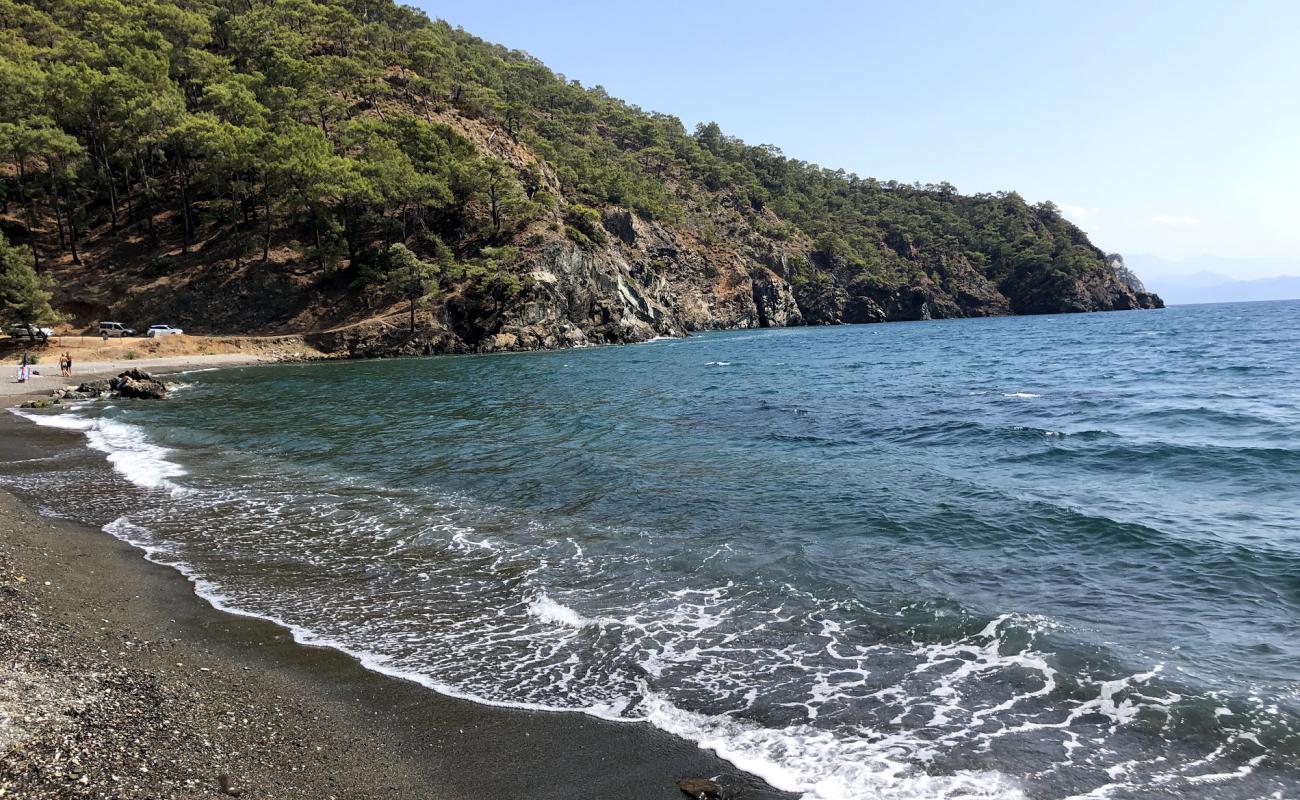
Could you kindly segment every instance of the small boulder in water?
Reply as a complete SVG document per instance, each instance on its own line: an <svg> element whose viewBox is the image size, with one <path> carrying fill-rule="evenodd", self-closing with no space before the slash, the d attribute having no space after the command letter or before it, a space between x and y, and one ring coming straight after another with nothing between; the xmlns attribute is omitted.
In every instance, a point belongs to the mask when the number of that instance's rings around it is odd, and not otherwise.
<svg viewBox="0 0 1300 800"><path fill-rule="evenodd" d="M724 800L727 796L721 786L713 780L702 778L686 778L678 781L677 786L684 794L696 800Z"/></svg>

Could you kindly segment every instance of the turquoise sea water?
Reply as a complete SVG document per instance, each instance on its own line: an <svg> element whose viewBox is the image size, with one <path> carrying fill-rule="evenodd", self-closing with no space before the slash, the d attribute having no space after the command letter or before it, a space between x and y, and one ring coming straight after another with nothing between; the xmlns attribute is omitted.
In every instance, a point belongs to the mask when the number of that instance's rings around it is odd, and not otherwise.
<svg viewBox="0 0 1300 800"><path fill-rule="evenodd" d="M38 480L62 482L85 516L186 571L216 603L290 624L300 639L342 647L372 666L487 702L641 719L699 742L781 787L819 798L1300 798L1300 302L1169 308L1163 311L720 333L634 346L545 353L253 368L189 374L169 402L87 406L37 421L80 431L139 492L124 503L117 483L65 467ZM20 489L34 474L10 469L0 479Z"/></svg>

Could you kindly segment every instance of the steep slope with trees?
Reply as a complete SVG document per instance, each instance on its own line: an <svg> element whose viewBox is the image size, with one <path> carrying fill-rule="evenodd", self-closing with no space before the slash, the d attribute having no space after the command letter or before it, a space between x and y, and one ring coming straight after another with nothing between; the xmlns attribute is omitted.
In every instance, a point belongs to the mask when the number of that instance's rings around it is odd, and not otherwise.
<svg viewBox="0 0 1300 800"><path fill-rule="evenodd" d="M0 153L4 154L2 230L55 285L54 305L80 325L105 316L134 322L171 321L195 331L320 331L320 345L358 354L531 348L635 340L702 329L1154 307L1160 299L1130 287L1086 236L1048 204L1030 205L1014 193L962 196L952 187L884 183L788 158L771 146L749 146L708 124L689 134L677 118L644 111L557 75L529 55L490 44L389 0L0 0Z"/></svg>

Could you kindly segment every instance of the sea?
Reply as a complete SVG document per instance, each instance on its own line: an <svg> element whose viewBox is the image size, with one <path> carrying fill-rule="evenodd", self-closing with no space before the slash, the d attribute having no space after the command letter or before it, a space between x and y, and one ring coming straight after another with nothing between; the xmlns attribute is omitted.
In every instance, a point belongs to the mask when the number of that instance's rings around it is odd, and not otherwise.
<svg viewBox="0 0 1300 800"><path fill-rule="evenodd" d="M649 722L809 800L996 798L1300 798L1300 301L1179 307L1148 311L723 332L623 346L548 352L234 368L178 375L170 400L91 402L54 412L21 411L34 424L69 430L83 454L0 466L0 484L36 499L47 512L93 523L185 574L216 607L280 622L301 642L339 648L371 668L481 703Z"/></svg>

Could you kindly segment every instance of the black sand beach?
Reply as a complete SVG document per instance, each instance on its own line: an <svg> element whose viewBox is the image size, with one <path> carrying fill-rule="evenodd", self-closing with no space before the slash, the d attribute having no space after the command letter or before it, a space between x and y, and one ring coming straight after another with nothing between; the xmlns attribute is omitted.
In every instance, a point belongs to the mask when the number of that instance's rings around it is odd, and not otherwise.
<svg viewBox="0 0 1300 800"><path fill-rule="evenodd" d="M675 782L686 777L715 777L739 796L752 799L785 796L695 745L641 724L615 724L579 714L531 712L485 706L440 695L419 685L374 673L337 651L299 646L281 626L217 611L197 596L179 572L147 562L139 551L94 528L37 515L27 498L0 493L0 797L162 797L345 798L668 798L681 797ZM48 456L89 458L73 432L41 429L6 413L0 415L0 464Z"/></svg>

